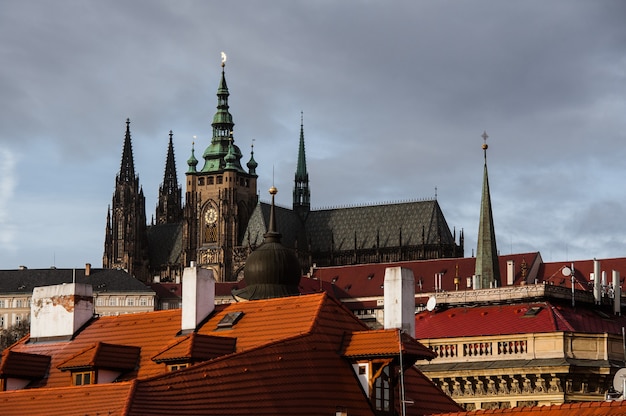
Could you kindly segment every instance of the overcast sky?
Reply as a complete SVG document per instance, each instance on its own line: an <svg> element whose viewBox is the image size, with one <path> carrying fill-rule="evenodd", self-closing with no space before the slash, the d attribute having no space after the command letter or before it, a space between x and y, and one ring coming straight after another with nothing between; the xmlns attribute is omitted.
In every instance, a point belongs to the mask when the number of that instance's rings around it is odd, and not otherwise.
<svg viewBox="0 0 626 416"><path fill-rule="evenodd" d="M269 200L267 190L274 183L279 190L276 203L290 208L302 110L313 208L435 198L435 194L451 229L465 230L465 256L475 253L483 169L482 132L487 131L489 177L498 248L502 254L540 251L546 262L626 256L626 1L512 1L347 1L55 0L0 0L0 269L60 267L101 267L106 217L120 165L126 118L130 118L135 167L145 194L147 217L154 215L159 186L163 178L169 131L173 130L179 184L183 184L194 134L198 158L209 144L220 71L220 51L228 53L226 70L235 140L247 162L253 139L261 200Z"/></svg>

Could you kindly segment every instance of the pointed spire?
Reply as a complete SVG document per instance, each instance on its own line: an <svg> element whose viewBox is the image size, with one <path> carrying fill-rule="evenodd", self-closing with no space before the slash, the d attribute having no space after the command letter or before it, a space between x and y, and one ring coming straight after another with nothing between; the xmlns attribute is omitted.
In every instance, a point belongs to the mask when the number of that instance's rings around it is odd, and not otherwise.
<svg viewBox="0 0 626 416"><path fill-rule="evenodd" d="M134 160L133 156L131 139L130 128L130 120L131 119L127 118L126 123L126 131L121 163L119 178L120 182L127 182L129 183L135 180Z"/></svg>
<svg viewBox="0 0 626 416"><path fill-rule="evenodd" d="M249 170L249 174L252 175L256 176L256 168L258 167L258 163L255 161L254 156L254 139L252 140L251 149L251 154L249 162L248 160L247 166Z"/></svg>
<svg viewBox="0 0 626 416"><path fill-rule="evenodd" d="M483 140L482 148L484 152L484 165L483 184L481 202L476 259L475 274L479 277L481 284L481 288L489 288L500 284L500 274L495 232L490 196L487 166L487 156L486 152L488 148L486 141L488 137L485 130L482 136Z"/></svg>
<svg viewBox="0 0 626 416"><path fill-rule="evenodd" d="M173 133L170 129L169 136L169 141L167 154L166 159L166 163L163 182L163 187L168 193L172 193L176 189L178 189L178 184L177 179L175 159L173 145Z"/></svg>
<svg viewBox="0 0 626 416"><path fill-rule="evenodd" d="M293 209L299 212L301 216L305 216L310 210L310 196L309 181L306 162L303 122L303 114L301 111L301 124L298 157L297 167L295 175L295 182L293 194Z"/></svg>
<svg viewBox="0 0 626 416"><path fill-rule="evenodd" d="M182 205L182 188L178 185L175 159L173 145L173 133L170 129L168 148L163 182L159 189L158 203L156 213L156 224L166 224L175 223L181 221L183 216Z"/></svg>
<svg viewBox="0 0 626 416"><path fill-rule="evenodd" d="M234 149L232 137L231 138L229 142L228 151L224 159L225 163L225 170L236 170L237 168L237 164L236 166L237 159L235 155L235 149Z"/></svg>
<svg viewBox="0 0 626 416"><path fill-rule="evenodd" d="M276 187L272 186L269 190L272 199L271 201L270 216L269 221L268 230L264 236L264 242L280 242L281 234L277 232L276 227L275 202L275 196L278 192Z"/></svg>
<svg viewBox="0 0 626 416"><path fill-rule="evenodd" d="M195 156L194 152L195 142L196 136L193 136L194 141L192 143L191 157L187 160L187 164L189 167L187 171L187 173L195 173L196 171L196 167L198 163L198 161Z"/></svg>
<svg viewBox="0 0 626 416"><path fill-rule="evenodd" d="M213 133L211 143L204 151L203 156L205 163L200 172L218 172L224 169L226 165L225 157L228 155L229 151L234 155L235 159L231 161L231 169L235 169L243 174L245 172L241 165L241 161L242 155L240 150L234 143L233 129L234 125L228 102L229 92L226 82L225 75L225 66L226 58L224 53L222 53L222 73L217 92L218 101L217 110L212 121ZM232 143L233 148L231 152L229 147Z"/></svg>

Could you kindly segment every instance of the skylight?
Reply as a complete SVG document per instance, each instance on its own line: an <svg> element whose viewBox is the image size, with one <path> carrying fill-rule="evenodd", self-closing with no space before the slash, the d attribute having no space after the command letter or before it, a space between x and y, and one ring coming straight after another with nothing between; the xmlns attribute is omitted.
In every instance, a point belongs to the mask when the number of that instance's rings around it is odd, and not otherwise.
<svg viewBox="0 0 626 416"><path fill-rule="evenodd" d="M220 321L217 325L218 330L219 329L225 329L232 328L241 318L244 314L244 312L242 311L235 311L237 312L232 312L225 315Z"/></svg>
<svg viewBox="0 0 626 416"><path fill-rule="evenodd" d="M540 306L532 306L534 307L529 307L529 309L525 312L524 317L533 317L537 315L542 309L542 307Z"/></svg>

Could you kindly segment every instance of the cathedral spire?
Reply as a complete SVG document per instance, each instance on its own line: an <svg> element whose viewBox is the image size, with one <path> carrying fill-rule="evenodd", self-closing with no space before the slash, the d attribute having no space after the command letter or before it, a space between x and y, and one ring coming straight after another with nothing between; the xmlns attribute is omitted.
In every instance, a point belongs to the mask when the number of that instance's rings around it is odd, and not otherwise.
<svg viewBox="0 0 626 416"><path fill-rule="evenodd" d="M130 128L130 120L131 119L127 118L126 123L126 131L124 143L120 170L119 177L120 182L132 183L135 179L135 174L134 163L131 139Z"/></svg>
<svg viewBox="0 0 626 416"><path fill-rule="evenodd" d="M295 176L295 183L293 193L293 209L298 212L301 216L306 216L310 210L310 194L308 172L307 173L306 162L305 147L303 125L303 114L301 111L301 124L298 157L297 166Z"/></svg>
<svg viewBox="0 0 626 416"><path fill-rule="evenodd" d="M156 212L156 224L164 224L175 223L181 221L183 213L182 209L181 200L182 190L177 181L176 166L173 145L173 133L170 129L169 136L169 141L163 182L160 187L159 191L158 204Z"/></svg>
<svg viewBox="0 0 626 416"><path fill-rule="evenodd" d="M489 188L487 166L487 152L488 146L486 142L488 136L485 131L482 136L484 142L482 146L484 153L484 170L478 236L475 272L481 283L481 288L485 288L494 287L500 284L500 274L495 232L492 211Z"/></svg>
<svg viewBox="0 0 626 416"><path fill-rule="evenodd" d="M233 131L234 124L232 116L229 111L229 106L228 102L229 92L225 77L225 72L226 54L222 52L222 71L217 93L218 100L217 109L212 122L212 137L210 145L207 147L203 154L205 162L201 172L208 173L223 171L226 166L226 157L230 150L230 145L234 146L231 152L234 157L230 162L229 169L233 169L241 173L245 173L241 165L241 161L242 155L240 149L234 144Z"/></svg>

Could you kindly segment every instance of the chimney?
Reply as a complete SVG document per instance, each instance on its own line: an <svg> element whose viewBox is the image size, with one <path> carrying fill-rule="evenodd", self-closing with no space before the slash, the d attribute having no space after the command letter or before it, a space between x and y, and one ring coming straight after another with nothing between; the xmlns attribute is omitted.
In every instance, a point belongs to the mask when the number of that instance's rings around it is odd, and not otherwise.
<svg viewBox="0 0 626 416"><path fill-rule="evenodd" d="M385 269L384 285L384 329L390 329L395 328L403 330L411 336L415 337L415 282L412 270L406 268L396 267L390 267Z"/></svg>
<svg viewBox="0 0 626 416"><path fill-rule="evenodd" d="M52 338L57 339L71 338L81 327L91 319L94 313L93 292L91 285L75 283L67 283L58 285L34 288L32 297L31 310L31 327L30 336L35 342L40 338L48 339Z"/></svg>
<svg viewBox="0 0 626 416"><path fill-rule="evenodd" d="M196 267L195 262L191 262L191 266L184 269L182 283L182 318L181 327L182 331L187 332L195 330L200 322L201 322L214 310L215 296L215 282L212 271L202 268Z"/></svg>
<svg viewBox="0 0 626 416"><path fill-rule="evenodd" d="M85 277L90 276L91 268L91 263L86 263L85 266Z"/></svg>
<svg viewBox="0 0 626 416"><path fill-rule="evenodd" d="M515 264L514 260L508 260L507 263L507 285L511 286L514 284L515 276Z"/></svg>

